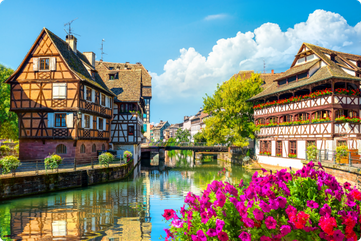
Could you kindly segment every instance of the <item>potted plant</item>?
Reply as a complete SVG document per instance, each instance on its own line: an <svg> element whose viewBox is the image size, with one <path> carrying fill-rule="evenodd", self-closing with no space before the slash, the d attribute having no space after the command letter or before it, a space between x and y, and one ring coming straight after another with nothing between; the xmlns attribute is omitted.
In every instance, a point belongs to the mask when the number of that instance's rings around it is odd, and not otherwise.
<svg viewBox="0 0 361 241"><path fill-rule="evenodd" d="M47 172L47 169L51 169L52 170L57 169L57 171L59 166L62 162L62 158L58 155L54 154L50 155L48 155L44 160L44 164L46 172Z"/></svg>
<svg viewBox="0 0 361 241"><path fill-rule="evenodd" d="M317 148L315 145L309 145L307 148L306 152L307 154L307 159L311 161L315 161L317 158L318 153Z"/></svg>
<svg viewBox="0 0 361 241"><path fill-rule="evenodd" d="M123 155L123 159L126 160L127 163L131 161L133 155L132 154L130 151L125 151Z"/></svg>
<svg viewBox="0 0 361 241"><path fill-rule="evenodd" d="M110 162L114 160L114 156L110 153L109 152L105 152L101 154L98 158L100 166L110 167L109 166Z"/></svg>
<svg viewBox="0 0 361 241"><path fill-rule="evenodd" d="M348 162L348 147L344 145L343 145L336 147L336 161L341 164L347 164Z"/></svg>
<svg viewBox="0 0 361 241"><path fill-rule="evenodd" d="M14 177L15 175L15 171L21 164L17 157L13 156L6 156L0 160L0 165L2 169L2 174L6 174L11 172L12 170Z"/></svg>

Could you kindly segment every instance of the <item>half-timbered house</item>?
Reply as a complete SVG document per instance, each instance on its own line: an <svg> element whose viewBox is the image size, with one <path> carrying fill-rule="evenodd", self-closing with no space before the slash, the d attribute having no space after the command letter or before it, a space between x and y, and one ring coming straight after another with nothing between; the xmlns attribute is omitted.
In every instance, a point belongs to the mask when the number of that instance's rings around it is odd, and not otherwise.
<svg viewBox="0 0 361 241"><path fill-rule="evenodd" d="M335 150L338 145L347 145L351 149L359 149L361 145L361 128L360 123L361 105L360 90L361 56L357 55L339 52L306 43L303 43L289 69L273 80L266 83L262 92L250 99L254 104L254 117L256 125L260 127L256 134L256 154L260 162L274 165L302 167L301 159L306 159L306 147L311 144L315 144L319 150Z"/></svg>
<svg viewBox="0 0 361 241"><path fill-rule="evenodd" d="M95 54L91 52L80 53L77 49L77 39L69 34L64 41L49 30L44 28L18 68L5 82L11 86L11 110L18 115L19 123L19 129L20 159L42 159L50 154L55 153L67 158L88 158L96 155L96 150L104 150L109 148L110 134L110 123L112 116L112 106L114 94L107 88L95 69Z"/></svg>
<svg viewBox="0 0 361 241"><path fill-rule="evenodd" d="M142 75L144 71L139 68L118 68L114 67L115 72L114 77L110 77L109 71L113 71L113 67L107 61L104 65L102 61L97 63L97 70L99 70L100 75L109 89L116 95L114 100L113 115L113 119L111 125L111 143L113 150L117 151L118 156L122 156L125 150L132 152L136 164L137 163L141 153L140 147L140 143L145 139L143 133L145 132L143 119L147 114L145 101L142 95Z"/></svg>

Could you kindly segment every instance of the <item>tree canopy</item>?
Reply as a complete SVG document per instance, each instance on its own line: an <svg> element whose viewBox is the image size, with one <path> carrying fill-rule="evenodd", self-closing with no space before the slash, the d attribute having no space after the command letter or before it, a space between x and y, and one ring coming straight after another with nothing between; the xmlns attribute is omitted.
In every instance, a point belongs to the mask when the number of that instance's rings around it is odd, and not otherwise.
<svg viewBox="0 0 361 241"><path fill-rule="evenodd" d="M10 112L10 85L4 83L5 80L10 77L13 72L13 70L2 65L0 65L0 139L7 139L18 140L18 120L17 116L14 112Z"/></svg>
<svg viewBox="0 0 361 241"><path fill-rule="evenodd" d="M202 109L211 116L204 120L206 126L204 130L204 135L207 140L208 144L222 143L232 145L243 147L248 145L249 138L253 139L256 128L253 119L253 104L250 102L246 102L248 99L262 91L261 85L264 81L260 78L260 74L254 74L248 79L244 79L240 76L237 78L232 77L231 79L218 86L214 94L211 96L206 95L203 99L204 105Z"/></svg>
<svg viewBox="0 0 361 241"><path fill-rule="evenodd" d="M190 141L190 137L191 135L189 131L190 130L185 129L184 131L182 128L179 128L176 133L176 135L175 139L177 139L179 143L180 142L188 142Z"/></svg>

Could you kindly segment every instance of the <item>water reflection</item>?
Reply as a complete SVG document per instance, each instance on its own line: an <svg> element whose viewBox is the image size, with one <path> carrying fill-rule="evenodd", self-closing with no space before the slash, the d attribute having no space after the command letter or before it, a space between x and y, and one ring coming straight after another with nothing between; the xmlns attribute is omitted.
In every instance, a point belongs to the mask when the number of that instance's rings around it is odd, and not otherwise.
<svg viewBox="0 0 361 241"><path fill-rule="evenodd" d="M238 184L241 178L249 178L250 174L246 173L239 167L217 160L205 163L194 163L192 153L166 153L164 162L167 167L162 172L157 169L149 170L141 170L139 166L128 181L118 182L79 189L54 193L0 203L0 233L3 240L21 239L28 240L148 240L158 240L160 235L164 235L163 229L165 224L161 215L166 208L178 209L182 206L185 195L190 191L199 195L209 182L216 179ZM224 168L225 172L220 172Z"/></svg>

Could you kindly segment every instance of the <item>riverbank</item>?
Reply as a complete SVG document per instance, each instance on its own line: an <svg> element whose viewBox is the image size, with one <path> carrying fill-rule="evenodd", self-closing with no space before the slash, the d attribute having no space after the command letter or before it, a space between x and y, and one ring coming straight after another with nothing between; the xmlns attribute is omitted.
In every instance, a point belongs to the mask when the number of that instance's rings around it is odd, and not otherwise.
<svg viewBox="0 0 361 241"><path fill-rule="evenodd" d="M97 167L93 169L84 170L70 171L55 173L42 174L29 176L25 176L5 177L0 179L0 200L5 200L23 197L33 195L57 191L88 186L105 183L117 181L127 178L140 163L139 160L134 166L134 161L122 165L106 167Z"/></svg>

